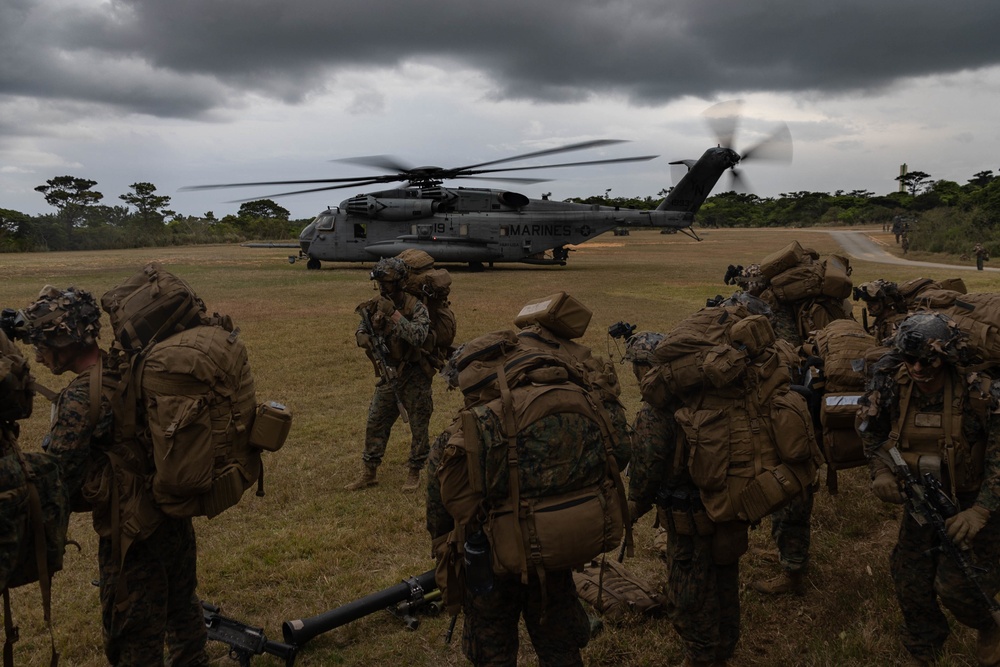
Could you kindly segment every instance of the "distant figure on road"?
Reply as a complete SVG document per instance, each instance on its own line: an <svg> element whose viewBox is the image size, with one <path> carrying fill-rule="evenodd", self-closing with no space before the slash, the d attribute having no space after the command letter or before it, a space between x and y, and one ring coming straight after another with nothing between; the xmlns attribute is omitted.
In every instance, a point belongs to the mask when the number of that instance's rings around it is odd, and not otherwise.
<svg viewBox="0 0 1000 667"><path fill-rule="evenodd" d="M901 237L901 245L904 257L908 252L910 246L909 235L904 232Z"/></svg>
<svg viewBox="0 0 1000 667"><path fill-rule="evenodd" d="M989 261L989 255L987 251L980 242L974 246L973 253L975 253L977 270L981 271L984 270L984 261Z"/></svg>

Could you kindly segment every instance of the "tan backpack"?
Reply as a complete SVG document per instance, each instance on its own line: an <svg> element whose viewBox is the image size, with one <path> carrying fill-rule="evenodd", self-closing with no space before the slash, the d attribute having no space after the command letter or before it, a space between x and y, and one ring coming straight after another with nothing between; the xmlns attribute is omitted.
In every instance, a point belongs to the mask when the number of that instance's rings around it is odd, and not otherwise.
<svg viewBox="0 0 1000 667"><path fill-rule="evenodd" d="M803 345L803 352L808 356L822 360L821 367L814 369L817 375L809 386L821 396L819 413L824 456L827 464L827 486L832 495L838 492L837 472L868 464L861 440L854 427L860 398L865 392L868 363L879 342L866 332L861 324L854 320L843 319L835 321L818 331Z"/></svg>
<svg viewBox="0 0 1000 667"><path fill-rule="evenodd" d="M434 268L434 260L427 252L416 249L407 249L397 256L408 266L409 272L404 290L416 297L427 307L430 321L429 334L422 347L432 368L440 369L454 349L453 345L457 332L457 320L449 302L452 277L446 269Z"/></svg>
<svg viewBox="0 0 1000 667"><path fill-rule="evenodd" d="M140 486L145 471L155 506L167 515L179 517L203 516L212 517L238 502L246 488L258 482L258 495L263 495L260 450L276 450L283 444L291 418L290 411L257 404L247 352L228 316L206 316L203 303L184 281L152 263L135 276L102 296L102 307L109 313L116 335L120 380L114 390L117 450L109 460L121 487L122 471L128 470L126 487ZM135 521L146 524L156 515L139 508L145 503L136 500ZM131 527L140 538L147 528Z"/></svg>
<svg viewBox="0 0 1000 667"><path fill-rule="evenodd" d="M918 307L942 312L954 319L959 328L968 335L968 345L974 353L973 366L980 369L993 368L1000 365L1000 293L978 293L966 294L951 290L929 290L920 294L916 300Z"/></svg>

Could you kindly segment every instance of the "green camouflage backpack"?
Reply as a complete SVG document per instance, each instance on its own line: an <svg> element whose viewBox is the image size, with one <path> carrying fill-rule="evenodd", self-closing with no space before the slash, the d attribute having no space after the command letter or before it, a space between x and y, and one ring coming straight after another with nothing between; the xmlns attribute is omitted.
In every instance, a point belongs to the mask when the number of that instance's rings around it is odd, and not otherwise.
<svg viewBox="0 0 1000 667"><path fill-rule="evenodd" d="M454 519L457 527L448 541L458 550L465 534L482 527L491 543L493 568L496 573L520 575L525 582L529 574L580 566L617 546L628 532L627 501L616 457L627 458L629 445L625 415L615 392L618 385L606 378L608 368L582 351L582 347L526 320L522 331L497 331L466 343L454 363L466 403L454 425L437 472L443 504Z"/></svg>

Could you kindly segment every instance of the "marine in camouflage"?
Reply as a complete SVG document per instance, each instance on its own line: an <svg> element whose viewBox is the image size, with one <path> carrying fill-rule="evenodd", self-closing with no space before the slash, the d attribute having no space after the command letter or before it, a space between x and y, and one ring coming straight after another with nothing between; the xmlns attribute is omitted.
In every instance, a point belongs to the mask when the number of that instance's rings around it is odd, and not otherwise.
<svg viewBox="0 0 1000 667"><path fill-rule="evenodd" d="M941 603L963 624L978 630L991 630L993 621L985 604L949 557L938 549L939 539L932 526L919 526L908 512L904 511L897 541L890 558L890 570L904 621L901 633L903 644L915 658L929 662L935 659L949 634L948 622L941 609ZM990 511L986 524L972 539L970 558L980 569L979 582L987 595L994 596L1000 589L1000 420L1000 381L988 381L989 393L983 392L984 376L976 373L965 374L945 361L944 369L954 386L965 385L960 411L962 440L970 447L985 446L983 470L973 471L981 477L980 489L957 493L956 501L962 511L977 505ZM858 429L871 464L872 479L888 472L885 464L873 454L882 446L901 419L901 386L909 381L910 369L899 352L908 350L905 321L897 338L897 352L883 357L876 365L858 414ZM956 408L945 402L944 390L923 392L915 388L911 392L907 409L918 414L944 414ZM926 350L949 348L949 342L924 339L918 347L931 346Z"/></svg>
<svg viewBox="0 0 1000 667"><path fill-rule="evenodd" d="M196 538L191 519L165 518L157 530L147 539L134 543L127 553L124 564L119 566L110 538L101 538L99 544L100 588L106 657L112 665L143 667L163 664L164 642L168 648L170 664L197 667L209 664L206 651L207 633L200 603L196 594Z"/></svg>
<svg viewBox="0 0 1000 667"><path fill-rule="evenodd" d="M163 520L176 528L160 529L149 538L131 543L121 571L117 543L110 535L111 527L118 524L112 516L111 492L106 505L93 507L94 528L101 536L98 553L101 582L102 616L106 654L112 665L150 665L163 663L164 637L173 665L207 665L205 650L207 636L200 607L187 607L198 602L193 592L196 579L196 548L191 520ZM99 315L93 297L86 292L72 288L62 291L46 286L35 303L25 310L30 336L36 348L36 357L57 374L71 368L79 373L60 394L54 407L49 433L44 437L43 448L59 461L63 479L70 497L78 499L84 482L108 463L105 453L114 446L114 412L105 387L100 393L100 404L91 416L91 382L100 382L107 357L98 349ZM178 598L179 591L187 595L183 601Z"/></svg>
<svg viewBox="0 0 1000 667"><path fill-rule="evenodd" d="M713 535L695 535L674 522L671 515L673 510L704 513L699 492L688 474L685 457L677 457L678 427L671 414L644 403L637 414L633 430L633 457L630 465L629 500L636 514L642 514L652 506L656 506L667 533L666 559L668 567L665 610L682 641L688 661L698 664L723 664L733 655L739 636L740 607L738 561L719 564L713 553ZM675 469L675 460L683 465Z"/></svg>
<svg viewBox="0 0 1000 667"><path fill-rule="evenodd" d="M408 416L411 434L409 465L411 470L419 470L424 467L429 446L429 423L433 411L432 380L434 371L420 349L430 330L430 318L426 306L413 296L400 292L398 297L400 318L396 322L378 311L378 300L372 300L358 306L369 311L373 326L378 334L384 335L391 357L390 361L397 366L398 375L394 388L385 377L379 379L369 406L362 458L366 465L377 467L383 459L392 428L400 415L396 398L397 394ZM358 333L364 335L363 324L359 324ZM401 265L405 267L401 260L395 260Z"/></svg>
<svg viewBox="0 0 1000 667"><path fill-rule="evenodd" d="M580 601L570 570L546 572L544 590L535 577L529 577L528 584L522 584L519 577L495 577L493 592L476 597L466 595L463 607L465 618L462 637L463 652L475 666L516 665L518 653L518 624L522 615L540 666L564 667L583 666L580 650L587 645L590 635L589 621Z"/></svg>

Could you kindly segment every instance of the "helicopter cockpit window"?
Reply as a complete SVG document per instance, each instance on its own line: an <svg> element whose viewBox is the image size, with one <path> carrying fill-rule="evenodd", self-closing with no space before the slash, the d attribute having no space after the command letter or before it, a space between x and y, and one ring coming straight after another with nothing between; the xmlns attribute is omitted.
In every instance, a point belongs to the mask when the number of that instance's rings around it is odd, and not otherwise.
<svg viewBox="0 0 1000 667"><path fill-rule="evenodd" d="M366 224L362 223L354 223L354 238L358 238L363 239L367 237Z"/></svg>
<svg viewBox="0 0 1000 667"><path fill-rule="evenodd" d="M329 215L320 215L317 224L317 231L330 231L334 229L335 225L335 216Z"/></svg>

